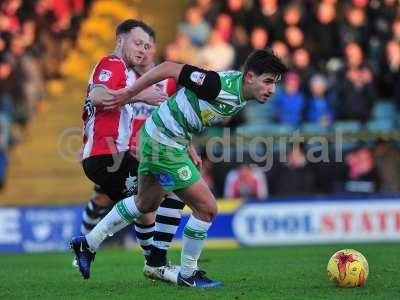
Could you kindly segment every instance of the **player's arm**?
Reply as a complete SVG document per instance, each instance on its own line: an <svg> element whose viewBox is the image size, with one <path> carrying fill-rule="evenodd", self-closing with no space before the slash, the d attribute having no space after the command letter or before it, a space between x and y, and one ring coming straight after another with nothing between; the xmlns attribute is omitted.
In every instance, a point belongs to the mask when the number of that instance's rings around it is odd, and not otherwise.
<svg viewBox="0 0 400 300"><path fill-rule="evenodd" d="M117 91L126 87L127 77L127 70L125 65L122 60L111 57L105 57L98 63L93 72L91 79L90 91L88 96L92 103L95 107L108 109L115 108L111 106L114 101L114 96L109 91ZM167 94L160 89L161 88L151 86L137 94L133 99L129 99L133 102L140 101L157 101L162 102L167 98Z"/></svg>
<svg viewBox="0 0 400 300"><path fill-rule="evenodd" d="M163 90L158 87L154 86L150 86L139 93L134 97L127 102L144 102L149 103L150 101L154 105L158 105L162 102L166 100L168 96ZM98 85L93 87L89 95L89 99L90 98L94 106L98 107L109 108L115 108L109 106L114 103L114 95L111 94L109 89L106 86Z"/></svg>
<svg viewBox="0 0 400 300"><path fill-rule="evenodd" d="M221 89L221 82L218 73L199 68L186 64L185 65L171 62L164 62L147 72L142 76L129 88L116 91L110 91L110 94L115 96L115 100L112 106L116 106L126 104L140 92L146 88L158 82L167 78L173 78L181 85L191 90L200 98L206 100L212 100L216 98Z"/></svg>
<svg viewBox="0 0 400 300"><path fill-rule="evenodd" d="M94 106L97 107L102 107L107 106L107 102L112 100L112 99L111 95L107 92L108 88L106 86L98 85L92 88L89 94L89 98Z"/></svg>

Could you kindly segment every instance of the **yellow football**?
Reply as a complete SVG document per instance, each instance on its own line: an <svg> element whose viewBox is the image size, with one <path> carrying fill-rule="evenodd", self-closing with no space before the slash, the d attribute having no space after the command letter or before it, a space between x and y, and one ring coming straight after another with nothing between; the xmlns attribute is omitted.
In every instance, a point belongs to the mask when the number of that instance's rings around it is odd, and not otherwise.
<svg viewBox="0 0 400 300"><path fill-rule="evenodd" d="M355 250L351 249L342 249L344 250L337 251L330 259L327 266L327 275L330 281L332 281L336 286L341 287L360 287L364 286L369 274L369 268L368 263L365 257L359 252Z"/></svg>

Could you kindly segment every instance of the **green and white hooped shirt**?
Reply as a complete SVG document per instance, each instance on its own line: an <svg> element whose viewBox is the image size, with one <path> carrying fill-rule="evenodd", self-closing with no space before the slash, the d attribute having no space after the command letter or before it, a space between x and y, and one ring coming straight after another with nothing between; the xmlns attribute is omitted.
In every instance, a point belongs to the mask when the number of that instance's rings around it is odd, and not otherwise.
<svg viewBox="0 0 400 300"><path fill-rule="evenodd" d="M222 123L224 119L231 117L238 113L245 105L247 101L244 99L242 86L243 82L243 73L236 71L229 71L225 72L218 72L218 77L221 83L219 93L216 90L217 97L213 100L205 100L201 99L193 92L187 88L183 87L153 112L151 117L146 120L145 129L149 136L158 142L165 145L180 149L184 149L189 145L192 138L192 134L200 133L207 127L211 127L217 124ZM190 79L200 85L204 82L205 73L194 72L190 75ZM209 88L205 85L203 88Z"/></svg>

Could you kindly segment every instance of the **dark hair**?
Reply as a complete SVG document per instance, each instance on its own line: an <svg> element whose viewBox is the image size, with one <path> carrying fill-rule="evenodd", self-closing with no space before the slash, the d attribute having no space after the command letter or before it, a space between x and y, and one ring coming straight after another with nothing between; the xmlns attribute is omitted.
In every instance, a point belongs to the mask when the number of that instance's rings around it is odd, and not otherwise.
<svg viewBox="0 0 400 300"><path fill-rule="evenodd" d="M155 33L153 29L150 26L143 22L139 20L133 19L127 19L118 25L116 29L116 36L120 36L119 35L128 33L133 29L137 27L138 27L144 30L151 37L155 40Z"/></svg>
<svg viewBox="0 0 400 300"><path fill-rule="evenodd" d="M259 50L254 50L248 57L245 62L244 67L244 75L250 71L254 72L258 76L262 74L269 73L274 75L278 75L282 76L289 70L279 57L275 55L273 51L269 49L261 49Z"/></svg>
<svg viewBox="0 0 400 300"><path fill-rule="evenodd" d="M146 31L152 39L154 42L155 44L156 40L156 34L154 30L154 29L149 26L148 27L148 31Z"/></svg>

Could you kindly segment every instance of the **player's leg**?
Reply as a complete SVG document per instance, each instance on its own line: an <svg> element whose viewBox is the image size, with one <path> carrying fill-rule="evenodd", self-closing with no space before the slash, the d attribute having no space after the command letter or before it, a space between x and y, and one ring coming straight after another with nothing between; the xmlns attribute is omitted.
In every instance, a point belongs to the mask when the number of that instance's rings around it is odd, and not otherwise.
<svg viewBox="0 0 400 300"><path fill-rule="evenodd" d="M197 261L201 253L206 236L212 220L217 211L214 197L206 184L201 178L199 171L196 167L185 149L181 149L173 148L162 145L156 145L151 147L152 150L159 149L157 160L153 160L150 171L157 176L161 186L168 191L173 191L181 200L190 205L194 212L190 218L184 232L182 259L182 273L180 273L182 280L180 285L184 285L203 287L213 287L221 284L205 277L203 272L197 271ZM142 160L140 164L140 168L146 165ZM139 190L142 188L139 183Z"/></svg>
<svg viewBox="0 0 400 300"><path fill-rule="evenodd" d="M134 229L137 241L142 249L142 252L145 258L146 263L149 259L152 247L155 230L155 217L154 213L149 213L144 215L138 220L134 222Z"/></svg>
<svg viewBox="0 0 400 300"><path fill-rule="evenodd" d="M82 214L81 233L84 234L88 234L96 225L107 212L110 207L114 204L109 197L104 192L99 185L95 185L94 188L93 193L91 198L87 204Z"/></svg>
<svg viewBox="0 0 400 300"><path fill-rule="evenodd" d="M159 205L162 199L164 192L157 180L151 175L144 175L139 177L138 183L139 189L137 196L131 196L124 199L115 204L111 211L106 215L86 237L89 247L94 253L97 249L107 236L111 235L137 220L141 218L143 214L153 212Z"/></svg>
<svg viewBox="0 0 400 300"><path fill-rule="evenodd" d="M74 237L71 241L71 247L74 251L78 261L80 271L85 278L89 278L90 274L90 266L91 262L94 258L95 252L104 239L108 236L120 230L148 211L139 211L135 204L133 196L125 196L135 193L137 186L137 181L136 177L138 168L137 161L133 159L129 153L123 153L122 159L115 160L113 157L96 157L89 160L85 160L83 164L86 175L93 181L101 185L107 194L115 201L119 199L123 199L114 205L111 210L93 229L90 233L85 236ZM114 166L114 162L120 162L117 170L110 169L110 166Z"/></svg>
<svg viewBox="0 0 400 300"><path fill-rule="evenodd" d="M203 271L198 271L197 263L202 251L207 234L213 219L217 213L217 207L215 199L209 188L203 179L200 180L182 189L174 191L193 211L184 229L183 236L183 244L181 256L181 269L178 278L178 285L196 287L201 287L206 288L220 286L220 282L208 279Z"/></svg>
<svg viewBox="0 0 400 300"><path fill-rule="evenodd" d="M139 191L138 196L132 196L124 199L115 204L111 211L98 223L88 235L72 238L71 245L78 260L79 269L83 277L87 280L90 276L90 267L91 263L94 259L95 253L102 242L110 235L112 235L140 218L143 214L154 211L159 205L163 196L163 190L156 179L152 176L139 176Z"/></svg>
<svg viewBox="0 0 400 300"><path fill-rule="evenodd" d="M177 277L180 267L169 263L167 259L167 251L178 228L181 218L182 211L184 204L175 194L167 194L157 210L155 222L156 228L153 239L150 255L146 261L144 268L144 275L152 279L162 280L174 283L177 283Z"/></svg>
<svg viewBox="0 0 400 300"><path fill-rule="evenodd" d="M89 233L106 214L112 206L113 202L108 195L104 193L104 192L99 185L95 185L93 192L92 197L86 206L82 213L81 233L85 235ZM73 267L78 268L78 262L75 256L72 262Z"/></svg>
<svg viewBox="0 0 400 300"><path fill-rule="evenodd" d="M158 267L167 265L167 252L180 223L183 208L185 204L174 194L169 193L164 198L156 212L155 225L155 229L151 251L148 259L147 264L154 267Z"/></svg>

